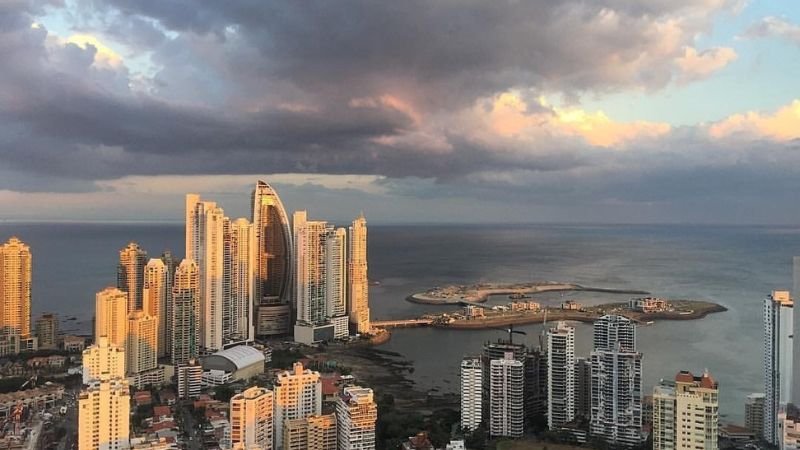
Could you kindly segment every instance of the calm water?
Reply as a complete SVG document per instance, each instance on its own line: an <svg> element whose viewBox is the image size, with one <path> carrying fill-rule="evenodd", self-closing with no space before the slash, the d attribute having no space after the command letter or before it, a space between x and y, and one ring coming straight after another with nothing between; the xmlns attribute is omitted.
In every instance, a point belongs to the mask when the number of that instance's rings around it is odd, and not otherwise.
<svg viewBox="0 0 800 450"><path fill-rule="evenodd" d="M800 253L800 228L655 226L585 226L543 225L539 226L423 226L409 227L375 226L370 227L370 278L381 282L380 286L371 286L371 306L374 318L403 318L441 309L404 302L406 295L437 285L483 281L512 282L535 280L560 280L596 286L644 289L661 296L706 299L726 305L730 310L698 321L664 322L638 329L638 347L643 352L646 391L661 378L672 377L680 368L701 371L707 367L720 381L723 414L740 421L746 394L762 390L762 358L761 300L770 290L791 287L791 256ZM93 312L94 292L115 282L117 251L133 239L155 256L167 247L183 255L183 227L179 225L65 224L33 224L1 223L0 240L16 234L31 246L34 258L33 314L50 311L80 319L63 326L86 329ZM415 362L414 380L423 388L457 391L458 364L463 355L478 352L483 342L503 335L493 330L468 331L429 329L396 330L385 349L397 351ZM577 325L579 355L587 354L591 344L591 326ZM577 299L584 302L609 300L596 294L583 294ZM526 326L530 343L541 332L541 326ZM548 301L559 302L559 295L551 295Z"/></svg>

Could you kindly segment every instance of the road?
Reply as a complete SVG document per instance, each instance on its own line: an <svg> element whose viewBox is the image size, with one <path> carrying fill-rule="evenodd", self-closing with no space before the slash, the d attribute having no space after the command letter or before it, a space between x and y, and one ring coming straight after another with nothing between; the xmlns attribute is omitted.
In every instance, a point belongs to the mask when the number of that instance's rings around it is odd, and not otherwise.
<svg viewBox="0 0 800 450"><path fill-rule="evenodd" d="M175 409L180 413L182 428L187 438L187 448L190 450L198 450L202 448L202 433L198 429L198 425L191 413L187 404Z"/></svg>

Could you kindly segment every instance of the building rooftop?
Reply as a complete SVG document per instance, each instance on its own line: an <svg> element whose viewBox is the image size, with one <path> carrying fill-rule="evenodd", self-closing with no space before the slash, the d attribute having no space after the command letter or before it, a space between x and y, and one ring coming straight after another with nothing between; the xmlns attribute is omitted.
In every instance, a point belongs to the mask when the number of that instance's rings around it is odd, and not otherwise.
<svg viewBox="0 0 800 450"><path fill-rule="evenodd" d="M259 363L263 364L265 359L265 358L262 352L252 347L244 345L241 345L219 351L206 358L207 359L218 357L226 359L235 365L237 370Z"/></svg>

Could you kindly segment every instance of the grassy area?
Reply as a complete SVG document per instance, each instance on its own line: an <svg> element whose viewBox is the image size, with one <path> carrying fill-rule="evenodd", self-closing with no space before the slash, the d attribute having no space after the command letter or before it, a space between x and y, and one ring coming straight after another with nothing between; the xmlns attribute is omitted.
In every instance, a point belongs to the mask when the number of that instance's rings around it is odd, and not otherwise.
<svg viewBox="0 0 800 450"><path fill-rule="evenodd" d="M560 444L548 443L540 442L532 440L522 439L524 440L510 440L498 442L496 449L499 450L586 450L586 448Z"/></svg>

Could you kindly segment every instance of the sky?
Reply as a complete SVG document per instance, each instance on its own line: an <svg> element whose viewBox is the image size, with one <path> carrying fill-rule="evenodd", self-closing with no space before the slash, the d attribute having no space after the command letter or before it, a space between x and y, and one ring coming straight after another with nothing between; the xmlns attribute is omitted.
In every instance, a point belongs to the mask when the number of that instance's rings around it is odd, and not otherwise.
<svg viewBox="0 0 800 450"><path fill-rule="evenodd" d="M800 2L777 0L497 0L320 1L82 0L4 0L0 2L0 220L68 220L181 221L184 195L192 191L219 202L231 217L247 216L250 191L258 178L275 185L288 210L307 209L313 218L344 221L363 211L371 223L520 223L524 222L798 224L800 214Z"/></svg>

